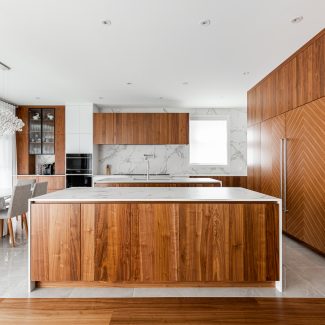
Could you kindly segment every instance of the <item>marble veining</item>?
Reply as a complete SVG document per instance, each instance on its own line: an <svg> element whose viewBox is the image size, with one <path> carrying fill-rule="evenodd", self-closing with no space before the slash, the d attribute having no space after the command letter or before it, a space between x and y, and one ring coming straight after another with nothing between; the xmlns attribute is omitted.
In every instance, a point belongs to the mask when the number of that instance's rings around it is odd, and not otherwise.
<svg viewBox="0 0 325 325"><path fill-rule="evenodd" d="M229 123L229 162L228 166L198 166L189 164L189 145L99 145L99 163L98 167L99 173L104 173L107 164L111 165L111 170L113 174L142 174L146 172L146 165L143 154L154 154L155 158L150 160L150 172L154 174L189 175L231 175L246 176L247 172L246 153L246 131L247 127L246 122L246 108L241 108L223 109L219 108L203 109L187 109L165 108L144 109L102 108L100 112L115 112L120 113L135 112L189 112L191 116L201 116L208 115L228 119Z"/></svg>
<svg viewBox="0 0 325 325"><path fill-rule="evenodd" d="M239 202L251 201L256 202L264 201L281 203L280 199L257 192L242 188L230 187L160 187L156 188L152 187L125 187L105 188L101 187L87 188L81 187L79 188L71 188L50 193L31 199L32 202L114 202L133 201L138 202L163 201L186 202L191 201L214 202L222 201Z"/></svg>

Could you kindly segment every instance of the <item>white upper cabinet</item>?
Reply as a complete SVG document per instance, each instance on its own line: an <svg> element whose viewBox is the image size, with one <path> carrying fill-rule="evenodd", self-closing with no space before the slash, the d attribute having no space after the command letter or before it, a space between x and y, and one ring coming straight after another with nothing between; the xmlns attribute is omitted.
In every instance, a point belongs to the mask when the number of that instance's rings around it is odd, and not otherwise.
<svg viewBox="0 0 325 325"><path fill-rule="evenodd" d="M66 153L93 153L93 104L67 104L66 107L66 124L65 122L66 130Z"/></svg>

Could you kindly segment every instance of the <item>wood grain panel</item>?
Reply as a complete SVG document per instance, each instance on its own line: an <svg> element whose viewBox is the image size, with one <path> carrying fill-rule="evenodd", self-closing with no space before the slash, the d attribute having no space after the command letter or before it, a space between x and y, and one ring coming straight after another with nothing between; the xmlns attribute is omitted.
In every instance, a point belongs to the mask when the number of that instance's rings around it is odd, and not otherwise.
<svg viewBox="0 0 325 325"><path fill-rule="evenodd" d="M132 270L135 275L134 280L141 282L167 282L178 281L178 244L179 224L177 204L132 204ZM140 270L136 271L137 267Z"/></svg>
<svg viewBox="0 0 325 325"><path fill-rule="evenodd" d="M58 175L65 175L65 134L59 134L55 135L55 174Z"/></svg>
<svg viewBox="0 0 325 325"><path fill-rule="evenodd" d="M60 190L65 188L65 176L37 176L37 182L48 182L48 190Z"/></svg>
<svg viewBox="0 0 325 325"><path fill-rule="evenodd" d="M261 86L257 86L248 91L247 96L247 120L248 126L251 126L261 122L262 118L262 110L263 106L262 99L262 88Z"/></svg>
<svg viewBox="0 0 325 325"><path fill-rule="evenodd" d="M252 126L247 129L247 188L259 192L261 187L260 184L260 177L261 155L261 148L260 144L261 140L261 124L257 124Z"/></svg>
<svg viewBox="0 0 325 325"><path fill-rule="evenodd" d="M285 64L280 66L279 68L275 73L276 83L275 87L276 87L275 101L276 99L275 108L275 115L279 115L287 111L297 107L297 60L298 59L294 58Z"/></svg>
<svg viewBox="0 0 325 325"><path fill-rule="evenodd" d="M286 130L286 135L288 139L288 150L287 207L289 211L287 213L287 230L289 234L305 242L319 251L325 253L325 239L324 235L325 231L325 168L324 164L325 158L325 98L321 98L292 111L288 112L286 116L287 121Z"/></svg>
<svg viewBox="0 0 325 325"><path fill-rule="evenodd" d="M276 91L276 85L275 80L276 82L275 74L270 74L263 82L261 85L262 89L262 119L263 121L267 119L271 118L276 115L276 100L275 102L276 95L275 97Z"/></svg>
<svg viewBox="0 0 325 325"><path fill-rule="evenodd" d="M31 204L31 277L33 281L66 281L81 280L80 273L80 204Z"/></svg>
<svg viewBox="0 0 325 325"><path fill-rule="evenodd" d="M189 144L189 135L188 131L189 125L189 114L185 113L94 113L94 143L97 144Z"/></svg>

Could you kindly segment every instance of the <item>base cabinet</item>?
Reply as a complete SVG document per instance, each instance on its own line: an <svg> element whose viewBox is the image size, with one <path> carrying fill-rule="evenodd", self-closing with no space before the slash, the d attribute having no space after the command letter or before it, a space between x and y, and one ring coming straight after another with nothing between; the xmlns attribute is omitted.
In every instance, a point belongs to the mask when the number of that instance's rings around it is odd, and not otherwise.
<svg viewBox="0 0 325 325"><path fill-rule="evenodd" d="M213 283L220 284L273 282L279 280L279 222L278 205L274 203L193 203L189 202L179 203L145 203L136 202L130 203L48 204L32 204L31 217L31 253L32 281L54 282L77 281L91 283L131 284L136 285L182 284L187 286Z"/></svg>

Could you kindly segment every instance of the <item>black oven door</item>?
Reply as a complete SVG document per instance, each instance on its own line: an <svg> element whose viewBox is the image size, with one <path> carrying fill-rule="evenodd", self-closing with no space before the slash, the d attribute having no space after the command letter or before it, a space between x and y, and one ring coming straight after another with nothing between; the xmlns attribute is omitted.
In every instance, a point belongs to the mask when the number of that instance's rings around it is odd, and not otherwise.
<svg viewBox="0 0 325 325"><path fill-rule="evenodd" d="M67 188L74 187L91 187L92 185L92 176L82 175L67 175L66 178L66 186Z"/></svg>
<svg viewBox="0 0 325 325"><path fill-rule="evenodd" d="M66 174L92 174L92 155L90 154L67 154L66 157Z"/></svg>

